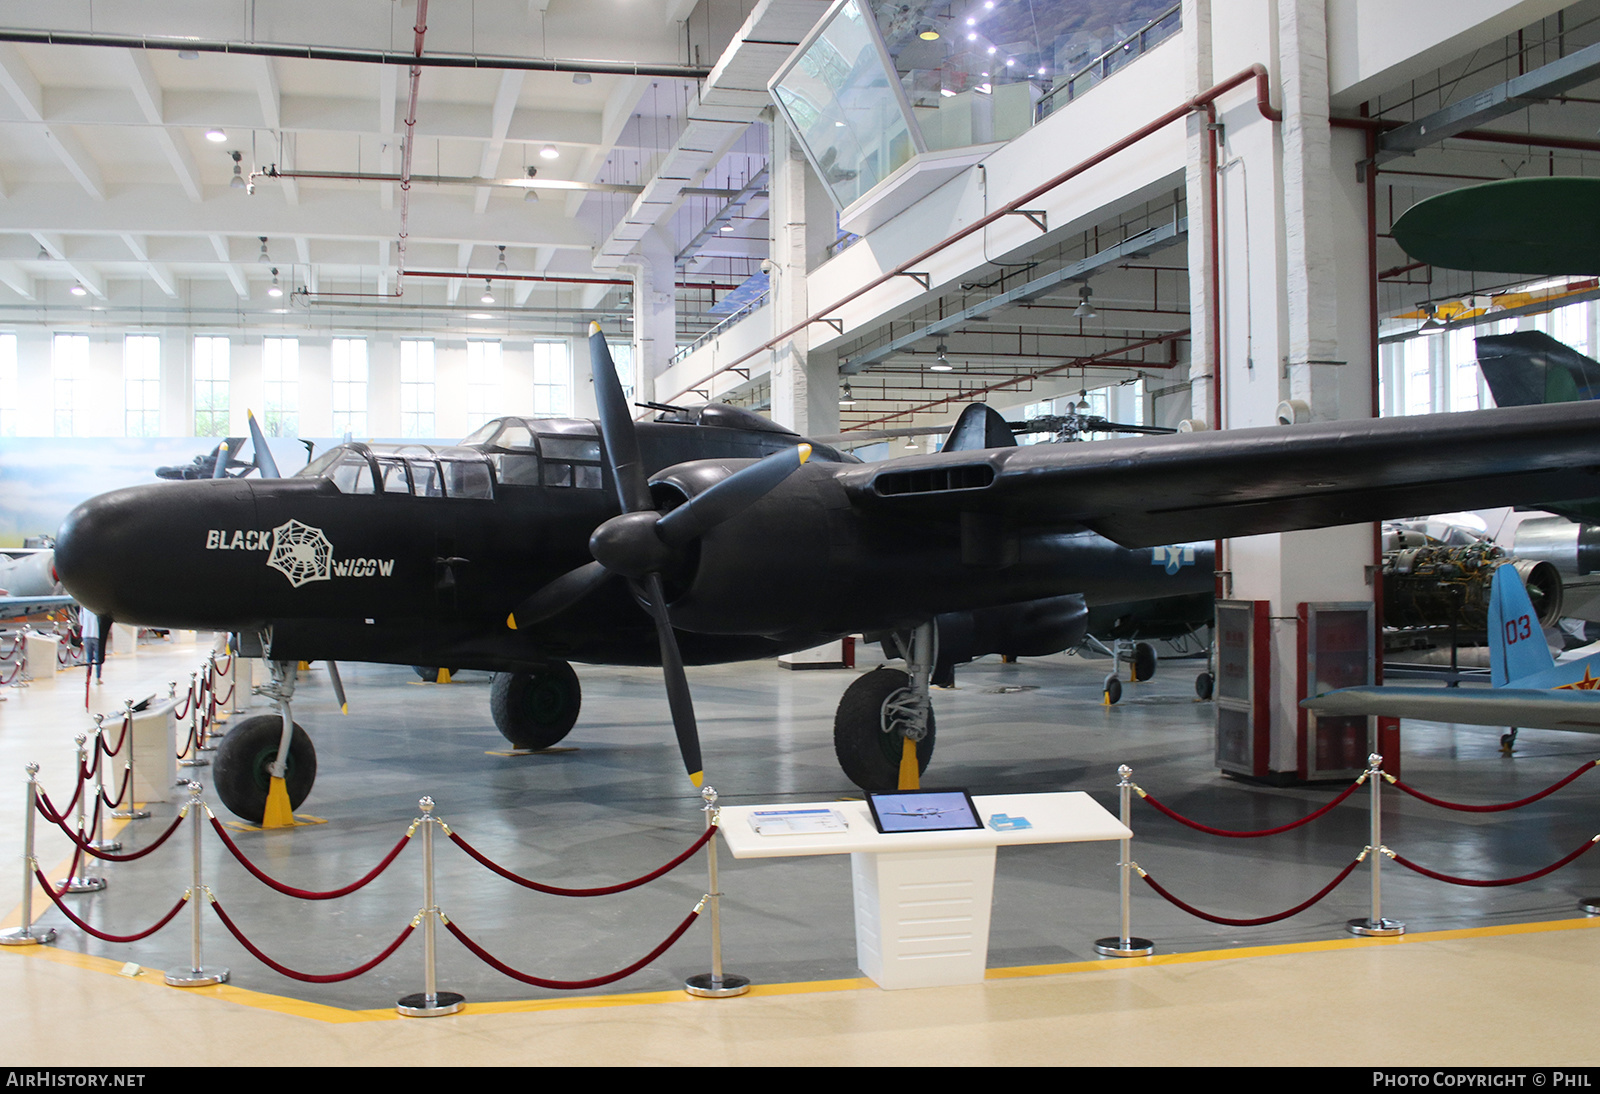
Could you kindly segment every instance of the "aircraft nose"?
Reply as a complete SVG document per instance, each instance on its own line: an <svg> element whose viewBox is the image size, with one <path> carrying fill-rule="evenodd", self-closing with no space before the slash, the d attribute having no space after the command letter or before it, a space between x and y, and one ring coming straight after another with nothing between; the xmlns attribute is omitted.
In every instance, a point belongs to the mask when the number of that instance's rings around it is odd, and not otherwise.
<svg viewBox="0 0 1600 1094"><path fill-rule="evenodd" d="M254 504L248 485L233 480L149 484L113 491L83 502L68 514L58 533L54 564L63 586L83 607L125 622L175 626L194 615L195 582L186 579L194 561L183 547L204 541L206 526L253 520Z"/></svg>

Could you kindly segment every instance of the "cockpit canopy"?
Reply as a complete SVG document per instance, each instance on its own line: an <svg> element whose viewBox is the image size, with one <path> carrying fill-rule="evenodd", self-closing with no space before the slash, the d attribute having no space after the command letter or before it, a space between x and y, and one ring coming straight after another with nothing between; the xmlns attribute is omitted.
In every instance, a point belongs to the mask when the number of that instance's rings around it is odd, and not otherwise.
<svg viewBox="0 0 1600 1094"><path fill-rule="evenodd" d="M603 487L601 441L593 421L568 418L527 419L507 417L492 420L465 438L462 444L481 448L494 468L500 484L510 486L536 486L599 489Z"/></svg>
<svg viewBox="0 0 1600 1094"><path fill-rule="evenodd" d="M409 494L417 497L492 500L495 486L490 460L478 450L457 446L430 446L417 444L383 445L352 442L330 449L296 473L295 477L327 479L344 494Z"/></svg>

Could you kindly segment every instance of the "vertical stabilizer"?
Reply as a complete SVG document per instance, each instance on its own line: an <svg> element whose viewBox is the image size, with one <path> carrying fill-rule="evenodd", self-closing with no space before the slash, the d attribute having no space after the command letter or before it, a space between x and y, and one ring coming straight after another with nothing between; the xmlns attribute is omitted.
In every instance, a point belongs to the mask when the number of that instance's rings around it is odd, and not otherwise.
<svg viewBox="0 0 1600 1094"><path fill-rule="evenodd" d="M1555 668L1555 664L1527 590L1514 567L1505 564L1494 571L1489 619L1492 682L1495 687L1503 687Z"/></svg>

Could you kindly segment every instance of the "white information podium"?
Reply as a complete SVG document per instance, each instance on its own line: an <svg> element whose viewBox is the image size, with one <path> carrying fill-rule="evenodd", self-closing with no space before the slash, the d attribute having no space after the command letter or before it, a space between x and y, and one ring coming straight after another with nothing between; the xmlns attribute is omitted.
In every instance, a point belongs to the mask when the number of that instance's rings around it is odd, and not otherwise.
<svg viewBox="0 0 1600 1094"><path fill-rule="evenodd" d="M1122 840L1132 834L1109 812L1084 792L974 796L984 830L879 834L864 801L847 801L723 807L720 822L721 835L736 859L851 854L858 965L880 988L893 989L981 982L986 970L996 848L1003 845ZM759 835L750 824L751 814L774 809L834 809L849 825L845 832ZM1029 828L998 831L987 825L995 814L1026 818Z"/></svg>

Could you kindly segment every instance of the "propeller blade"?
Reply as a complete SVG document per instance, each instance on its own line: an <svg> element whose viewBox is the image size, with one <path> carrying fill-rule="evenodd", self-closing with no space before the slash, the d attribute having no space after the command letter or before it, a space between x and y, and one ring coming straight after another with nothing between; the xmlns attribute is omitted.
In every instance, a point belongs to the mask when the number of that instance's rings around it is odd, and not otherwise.
<svg viewBox="0 0 1600 1094"><path fill-rule="evenodd" d="M812 450L809 444L802 445L770 455L736 472L661 517L654 528L662 541L673 547L682 546L741 512L776 487L808 460Z"/></svg>
<svg viewBox="0 0 1600 1094"><path fill-rule="evenodd" d="M644 591L648 608L657 628L664 677L670 709L681 755L692 784L698 788L703 783L703 766L694 709L680 652L665 604L664 586L659 574L646 574Z"/></svg>
<svg viewBox="0 0 1600 1094"><path fill-rule="evenodd" d="M267 443L264 434L252 411L247 410L247 418L253 449L253 460L263 478L283 478Z"/></svg>
<svg viewBox="0 0 1600 1094"><path fill-rule="evenodd" d="M507 624L512 629L533 625L552 617L586 597L610 576L610 572L597 560L567 572L534 593L517 606L508 617Z"/></svg>
<svg viewBox="0 0 1600 1094"><path fill-rule="evenodd" d="M591 366L602 441L623 512L629 513L652 509L652 501L642 463L635 426L607 344L598 324L592 322L590 329Z"/></svg>
<svg viewBox="0 0 1600 1094"><path fill-rule="evenodd" d="M345 692L336 662L329 660L327 665L331 682L342 713L348 714L348 704Z"/></svg>
<svg viewBox="0 0 1600 1094"><path fill-rule="evenodd" d="M230 453L228 443L224 441L218 445L214 451L215 459L212 478L218 479L227 477L227 471Z"/></svg>

